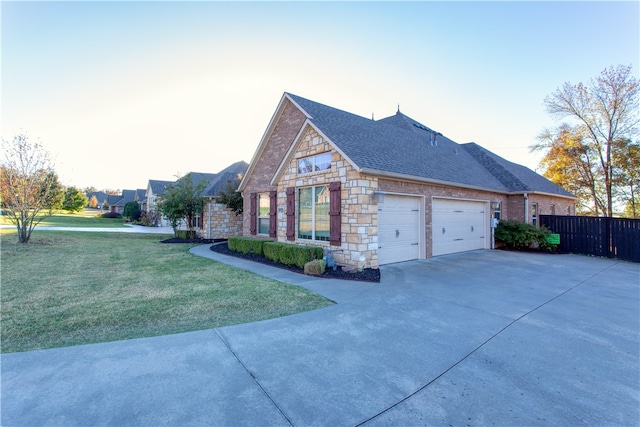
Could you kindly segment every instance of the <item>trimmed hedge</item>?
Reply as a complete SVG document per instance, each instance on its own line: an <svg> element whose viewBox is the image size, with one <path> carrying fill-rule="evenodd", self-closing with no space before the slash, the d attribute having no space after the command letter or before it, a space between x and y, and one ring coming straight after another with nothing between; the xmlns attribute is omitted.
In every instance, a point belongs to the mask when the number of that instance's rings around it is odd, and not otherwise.
<svg viewBox="0 0 640 427"><path fill-rule="evenodd" d="M272 242L272 240L266 239L260 239L248 237L229 237L227 243L230 250L246 254L252 253L258 255L264 255L264 248L265 243Z"/></svg>
<svg viewBox="0 0 640 427"><path fill-rule="evenodd" d="M265 257L274 261L287 265L295 265L300 268L303 269L306 263L314 260L323 258L323 250L321 247L308 245L300 245L277 242L268 242L264 244L264 253Z"/></svg>

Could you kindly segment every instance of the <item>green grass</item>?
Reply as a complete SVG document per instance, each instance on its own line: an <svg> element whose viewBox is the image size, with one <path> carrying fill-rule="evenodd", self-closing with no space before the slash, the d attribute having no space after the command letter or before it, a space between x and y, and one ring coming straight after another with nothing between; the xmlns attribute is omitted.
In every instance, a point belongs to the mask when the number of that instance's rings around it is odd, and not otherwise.
<svg viewBox="0 0 640 427"><path fill-rule="evenodd" d="M169 334L224 326L278 317L329 306L332 302L306 289L273 280L188 253L190 245L158 243L168 236L116 233L87 233L35 231L29 244L18 244L11 234L2 235L1 260L1 306L2 310L1 351L6 353Z"/></svg>
<svg viewBox="0 0 640 427"><path fill-rule="evenodd" d="M99 217L100 211L86 209L78 213L69 213L62 211L56 213L52 216L46 218L39 223L40 226L82 227L120 228L124 228L124 219L104 218ZM12 223L5 217L0 215L0 224L10 225Z"/></svg>

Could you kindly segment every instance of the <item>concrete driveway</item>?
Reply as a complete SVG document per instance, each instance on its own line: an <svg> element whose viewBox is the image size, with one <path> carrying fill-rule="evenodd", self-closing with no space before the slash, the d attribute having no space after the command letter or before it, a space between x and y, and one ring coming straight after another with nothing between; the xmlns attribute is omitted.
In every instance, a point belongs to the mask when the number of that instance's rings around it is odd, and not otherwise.
<svg viewBox="0 0 640 427"><path fill-rule="evenodd" d="M639 326L640 264L570 255L521 254L498 251L478 251L383 267L381 284L316 279L262 266L248 266L266 275L308 287L337 301L335 306L268 321L162 337L2 355L2 425L119 425L296 425L503 425L638 425L640 413ZM244 261L223 257L201 246L191 252L243 266Z"/></svg>

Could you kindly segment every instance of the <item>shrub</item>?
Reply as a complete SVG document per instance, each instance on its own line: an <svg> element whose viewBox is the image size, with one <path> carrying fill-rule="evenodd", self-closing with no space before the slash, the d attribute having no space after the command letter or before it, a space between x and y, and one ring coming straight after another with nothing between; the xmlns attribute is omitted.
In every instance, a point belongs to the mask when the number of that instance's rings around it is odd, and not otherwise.
<svg viewBox="0 0 640 427"><path fill-rule="evenodd" d="M306 263L313 260L322 259L323 255L323 250L321 247L308 245L300 245L276 242L269 242L264 245L264 255L269 259L287 265L295 265L302 269L303 269Z"/></svg>
<svg viewBox="0 0 640 427"><path fill-rule="evenodd" d="M272 242L272 240L266 239L262 239L246 237L228 237L228 247L230 250L246 254L252 253L258 255L264 255L264 250L263 248L266 242Z"/></svg>
<svg viewBox="0 0 640 427"><path fill-rule="evenodd" d="M134 201L130 202L127 202L124 207L124 211L123 216L131 220L132 221L137 221L140 219L141 211L138 203Z"/></svg>
<svg viewBox="0 0 640 427"><path fill-rule="evenodd" d="M324 274L325 270L325 261L318 259L307 262L304 266L304 274L311 275L320 275Z"/></svg>
<svg viewBox="0 0 640 427"><path fill-rule="evenodd" d="M495 238L497 242L502 242L509 249L523 250L526 249L538 248L545 251L552 251L556 249L557 245L548 243L547 238L551 231L544 227L537 227L533 225L517 221L501 220L495 230Z"/></svg>
<svg viewBox="0 0 640 427"><path fill-rule="evenodd" d="M122 218L122 215L118 213L114 212L107 212L100 214L100 217L103 218Z"/></svg>

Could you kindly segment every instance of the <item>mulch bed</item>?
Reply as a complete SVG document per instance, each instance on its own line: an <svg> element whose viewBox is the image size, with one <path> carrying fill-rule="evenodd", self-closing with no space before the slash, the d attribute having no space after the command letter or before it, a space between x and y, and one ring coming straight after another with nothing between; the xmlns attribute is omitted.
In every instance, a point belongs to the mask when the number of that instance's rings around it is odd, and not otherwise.
<svg viewBox="0 0 640 427"><path fill-rule="evenodd" d="M375 269L367 268L360 272L356 270L352 272L343 270L342 267L337 267L337 269L327 268L324 274L316 277L371 282L380 283L380 269ZM261 255L249 254L245 254L229 250L227 243L223 243L215 244L210 247L211 251L268 265L284 269L301 274L305 274L303 270L296 266L290 266L272 261Z"/></svg>

